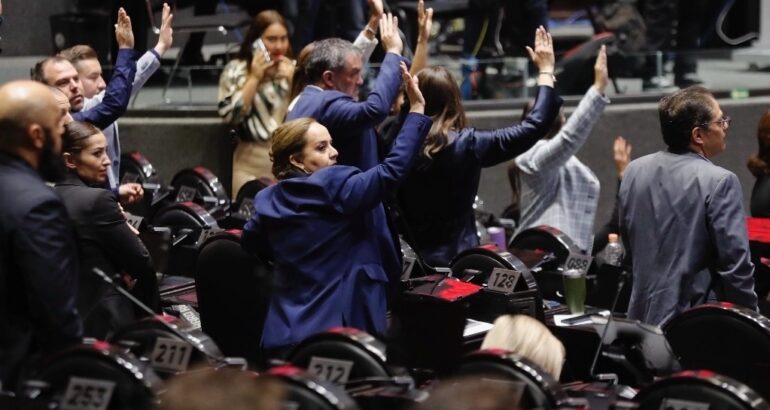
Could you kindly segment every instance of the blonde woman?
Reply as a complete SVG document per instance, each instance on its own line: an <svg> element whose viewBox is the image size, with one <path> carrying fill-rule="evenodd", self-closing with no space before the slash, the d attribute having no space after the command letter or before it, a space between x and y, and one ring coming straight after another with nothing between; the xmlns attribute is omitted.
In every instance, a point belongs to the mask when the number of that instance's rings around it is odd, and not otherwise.
<svg viewBox="0 0 770 410"><path fill-rule="evenodd" d="M533 362L558 380L561 372L566 353L563 344L540 322L528 316L522 315L503 315L496 319L492 328L487 334L480 349L501 349L515 353Z"/></svg>

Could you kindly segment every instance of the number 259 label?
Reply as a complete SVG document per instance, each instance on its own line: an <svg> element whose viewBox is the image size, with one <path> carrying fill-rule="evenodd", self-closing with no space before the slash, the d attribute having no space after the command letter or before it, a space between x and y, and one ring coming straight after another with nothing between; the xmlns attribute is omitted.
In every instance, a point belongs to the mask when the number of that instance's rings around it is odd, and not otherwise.
<svg viewBox="0 0 770 410"><path fill-rule="evenodd" d="M344 384L348 381L353 364L353 361L340 360L314 356L312 356L308 368L309 373L313 374L323 381L329 381L338 384Z"/></svg>
<svg viewBox="0 0 770 410"><path fill-rule="evenodd" d="M70 377L67 388L61 402L61 410L106 410L110 402L116 383L111 381L77 377Z"/></svg>
<svg viewBox="0 0 770 410"><path fill-rule="evenodd" d="M509 294L513 292L521 274L520 272L513 270L498 268L494 268L489 277L487 284L487 289Z"/></svg>
<svg viewBox="0 0 770 410"><path fill-rule="evenodd" d="M193 347L189 343L168 338L158 337L151 355L151 364L154 369L173 372L181 372L186 371L189 363Z"/></svg>

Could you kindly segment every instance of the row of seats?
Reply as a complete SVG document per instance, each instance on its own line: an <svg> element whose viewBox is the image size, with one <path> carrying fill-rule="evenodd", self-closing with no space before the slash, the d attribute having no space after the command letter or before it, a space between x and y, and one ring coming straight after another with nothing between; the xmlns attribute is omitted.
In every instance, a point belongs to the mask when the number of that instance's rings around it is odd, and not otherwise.
<svg viewBox="0 0 770 410"><path fill-rule="evenodd" d="M162 395L164 379L202 367L216 369L233 368L279 379L290 392L288 400L299 408L405 408L426 399L434 386L452 382L454 376L480 376L509 382L518 388L522 408L754 408L769 408L770 384L765 375L770 359L770 321L757 313L726 304L700 306L682 314L660 330L617 318L587 326L556 327L553 315L564 312L561 273L576 249L570 238L552 227L536 227L513 237L506 251L487 245L460 253L446 270L426 271L405 243L401 244L405 257L402 298L392 312L397 331L392 340L381 341L357 329L336 328L310 338L296 347L285 364L263 358L259 346L272 280L270 267L240 249L240 228L249 210L248 201L270 181L257 181L231 205L216 177L201 167L179 172L165 188L150 163L135 152L126 158L123 180L144 183L149 201L131 210L144 218L136 224L164 276L160 282L164 308L170 315L150 317L126 327L106 341L91 340L48 358L38 370L26 376L17 393L0 393L0 409L21 403L30 408L48 408L52 402L62 408L149 409ZM478 322L491 322L501 314L526 314L546 323L567 348L567 362L559 382L528 360L505 351L479 351L485 331L473 331ZM594 263L589 269L589 305L609 309L623 274L619 269ZM501 272L515 272L518 279L505 288L487 286L493 276ZM599 373L615 374L620 385L593 382Z"/></svg>

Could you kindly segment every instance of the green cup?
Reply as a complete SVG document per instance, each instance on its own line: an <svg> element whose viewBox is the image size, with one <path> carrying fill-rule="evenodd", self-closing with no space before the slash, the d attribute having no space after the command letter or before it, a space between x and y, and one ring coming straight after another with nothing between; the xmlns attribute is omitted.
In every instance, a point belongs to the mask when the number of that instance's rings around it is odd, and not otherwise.
<svg viewBox="0 0 770 410"><path fill-rule="evenodd" d="M582 314L585 310L586 288L586 273L579 270L573 269L568 269L563 274L563 281L566 304L571 314Z"/></svg>

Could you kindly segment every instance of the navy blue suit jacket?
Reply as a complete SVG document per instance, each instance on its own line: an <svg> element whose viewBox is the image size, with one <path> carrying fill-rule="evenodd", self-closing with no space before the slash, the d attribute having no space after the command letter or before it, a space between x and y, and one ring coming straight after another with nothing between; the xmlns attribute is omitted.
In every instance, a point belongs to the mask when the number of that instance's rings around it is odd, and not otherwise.
<svg viewBox="0 0 770 410"><path fill-rule="evenodd" d="M523 122L512 126L493 130L478 130L470 128L449 132L450 143L431 160L421 157L399 190L399 198L405 222L409 225L414 247L429 264L435 266L448 266L452 258L462 251L478 245L473 204L479 185L481 169L509 160L526 151L545 135L559 111L562 100L552 87L541 86L539 90L534 107Z"/></svg>
<svg viewBox="0 0 770 410"><path fill-rule="evenodd" d="M73 229L62 201L43 181L36 171L21 159L4 153L0 153L0 382L10 382L25 358L38 353L50 353L71 343L78 341L82 333L81 323L76 308L76 297L78 281L78 262Z"/></svg>
<svg viewBox="0 0 770 410"><path fill-rule="evenodd" d="M120 49L117 56L113 74L107 86L104 96L101 103L91 108L85 109L79 112L72 113L73 119L76 121L91 123L101 129L105 129L114 122L118 120L126 111L129 103L133 86L133 82L136 72L136 61L139 55L134 49Z"/></svg>
<svg viewBox="0 0 770 410"><path fill-rule="evenodd" d="M386 331L386 290L388 281L399 276L400 272L396 250L382 214L378 212L382 199L392 191L407 172L432 123L428 116L409 114L392 150L383 163L365 172L354 167L335 165L310 174L289 178L259 192L255 198L255 213L245 226L242 241L243 249L275 262L274 290L265 324L262 345L268 348L290 345L299 342L309 336L336 326L351 326L381 335Z"/></svg>
<svg viewBox="0 0 770 410"><path fill-rule="evenodd" d="M398 64L405 60L401 56L387 52L373 89L364 101L357 101L345 93L333 90L323 90L316 86L306 86L294 107L287 115L287 121L304 117L311 117L327 128L333 139L333 145L339 151L338 164L353 166L365 171L379 164L378 143L375 127L386 118L399 91L402 81Z"/></svg>

